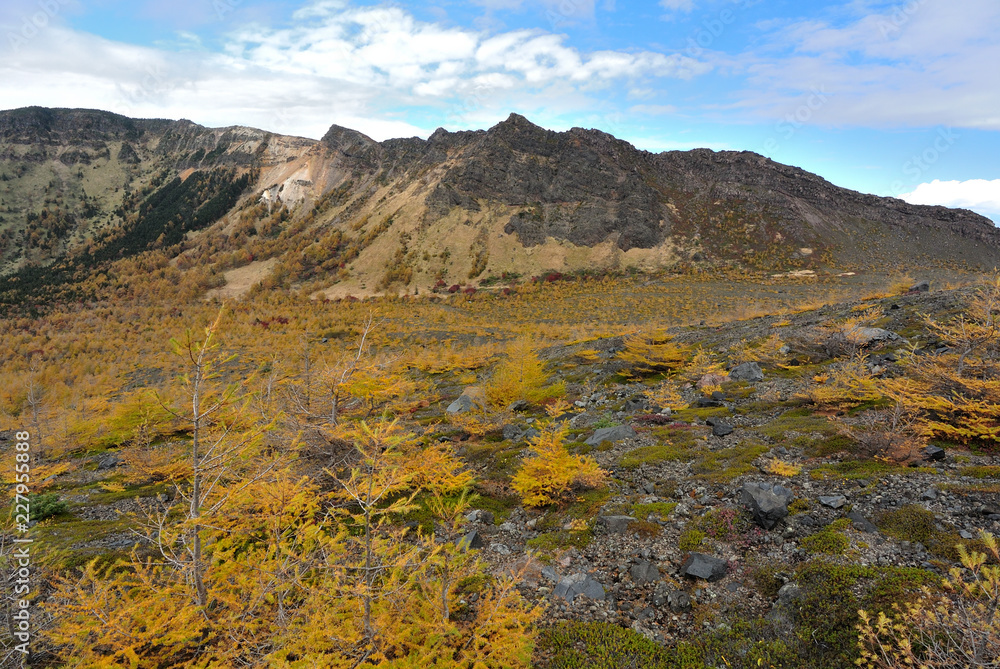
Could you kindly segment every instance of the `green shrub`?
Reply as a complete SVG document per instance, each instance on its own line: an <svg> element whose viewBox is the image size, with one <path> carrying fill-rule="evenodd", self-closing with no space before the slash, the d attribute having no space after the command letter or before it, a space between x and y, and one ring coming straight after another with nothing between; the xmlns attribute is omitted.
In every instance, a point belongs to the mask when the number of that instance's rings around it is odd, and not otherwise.
<svg viewBox="0 0 1000 669"><path fill-rule="evenodd" d="M841 555L846 551L849 546L849 541L845 536L834 530L828 527L801 540L801 546L807 553L814 554Z"/></svg>
<svg viewBox="0 0 1000 669"><path fill-rule="evenodd" d="M918 594L921 586L939 585L941 580L929 571L910 568L883 568L837 565L815 559L798 568L795 580L802 590L803 596L799 608L799 618L795 633L799 641L798 649L803 658L800 666L827 669L853 667L858 655L856 628L860 621L858 610L863 609L874 612L891 610L893 604L911 599Z"/></svg>
<svg viewBox="0 0 1000 669"><path fill-rule="evenodd" d="M706 536L704 532L694 528L688 528L679 536L678 546L681 551L691 551L700 547Z"/></svg>
<svg viewBox="0 0 1000 669"><path fill-rule="evenodd" d="M705 669L701 651L690 644L682 643L672 648L665 648L647 639L637 632L613 624L600 622L566 622L541 632L537 649L537 655L550 658L544 665L547 669L622 669L628 667L640 667L644 669Z"/></svg>
<svg viewBox="0 0 1000 669"><path fill-rule="evenodd" d="M28 495L31 521L40 521L68 512L68 504L64 501L60 500L58 493L42 493L44 494Z"/></svg>
<svg viewBox="0 0 1000 669"><path fill-rule="evenodd" d="M917 505L908 505L898 509L877 514L873 520L881 531L902 541L921 542L933 555L957 562L959 555L956 546L963 539L954 531L938 529L934 513Z"/></svg>
<svg viewBox="0 0 1000 669"><path fill-rule="evenodd" d="M657 517L661 520L666 520L669 515L677 505L677 503L669 502L657 502L653 503L637 504L632 506L632 511L635 516L640 519L646 519L649 515L653 515Z"/></svg>

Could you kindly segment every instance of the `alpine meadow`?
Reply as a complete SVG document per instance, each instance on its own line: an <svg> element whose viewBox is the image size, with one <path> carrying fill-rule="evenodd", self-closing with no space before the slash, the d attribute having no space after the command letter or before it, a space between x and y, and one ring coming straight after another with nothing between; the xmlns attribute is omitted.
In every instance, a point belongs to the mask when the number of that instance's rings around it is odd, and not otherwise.
<svg viewBox="0 0 1000 669"><path fill-rule="evenodd" d="M832 3L794 9L746 0L583 1L367 2L348 0L140 3L17 0L0 15L0 286L0 668L129 669L807 669L1000 668L1000 229L996 77L964 70L969 62L993 62L1000 10L982 0Z"/></svg>

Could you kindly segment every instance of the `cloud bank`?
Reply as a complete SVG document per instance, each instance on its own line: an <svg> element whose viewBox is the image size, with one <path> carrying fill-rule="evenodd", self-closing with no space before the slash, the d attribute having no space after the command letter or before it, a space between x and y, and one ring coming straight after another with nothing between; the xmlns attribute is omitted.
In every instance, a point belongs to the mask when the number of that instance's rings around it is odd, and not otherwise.
<svg viewBox="0 0 1000 669"><path fill-rule="evenodd" d="M935 180L929 183L922 183L911 192L901 195L900 198L912 204L935 205L969 209L989 217L996 223L1000 223L1000 179L992 180L975 179L964 181L947 181Z"/></svg>

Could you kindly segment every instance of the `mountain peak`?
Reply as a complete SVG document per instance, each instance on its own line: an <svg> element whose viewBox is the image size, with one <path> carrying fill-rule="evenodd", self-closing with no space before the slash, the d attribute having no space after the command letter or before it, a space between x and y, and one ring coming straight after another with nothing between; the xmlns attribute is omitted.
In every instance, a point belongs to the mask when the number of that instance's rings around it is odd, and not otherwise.
<svg viewBox="0 0 1000 669"><path fill-rule="evenodd" d="M334 124L333 124L319 142L331 148L338 149L343 149L353 146L367 146L377 144L374 140L358 131Z"/></svg>
<svg viewBox="0 0 1000 669"><path fill-rule="evenodd" d="M507 119L494 126L491 130L506 129L531 130L541 130L542 128L533 123L526 117L517 113L511 112Z"/></svg>

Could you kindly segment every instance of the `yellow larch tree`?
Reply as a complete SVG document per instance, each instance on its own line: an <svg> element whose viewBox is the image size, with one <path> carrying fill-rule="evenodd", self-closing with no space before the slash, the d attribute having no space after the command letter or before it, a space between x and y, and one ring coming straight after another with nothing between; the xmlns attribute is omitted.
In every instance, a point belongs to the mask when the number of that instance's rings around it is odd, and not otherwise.
<svg viewBox="0 0 1000 669"><path fill-rule="evenodd" d="M521 497L525 505L536 507L543 506L562 500L575 488L593 488L601 486L606 478L606 474L591 457L570 454L564 442L569 429L565 422L554 424L550 423L541 425L539 435L529 440L530 456L523 461L521 467L512 480L512 486Z"/></svg>

